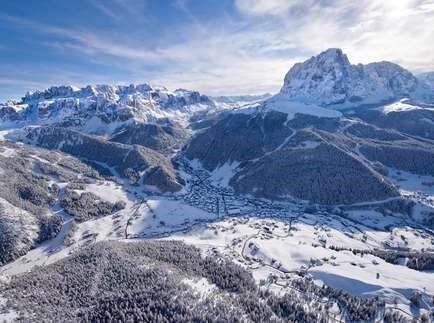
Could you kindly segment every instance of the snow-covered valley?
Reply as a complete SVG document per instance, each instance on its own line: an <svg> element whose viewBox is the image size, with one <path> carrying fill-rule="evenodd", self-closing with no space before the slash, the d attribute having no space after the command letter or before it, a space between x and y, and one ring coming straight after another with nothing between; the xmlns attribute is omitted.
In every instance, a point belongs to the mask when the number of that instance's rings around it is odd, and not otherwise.
<svg viewBox="0 0 434 323"><path fill-rule="evenodd" d="M186 176L193 178L183 192L164 196L155 196L139 187L98 180L84 186L79 192L90 192L109 202L124 201L126 208L111 215L79 223L66 216L62 230L56 238L43 243L16 260L1 267L0 271L1 281L7 281L11 276L26 273L36 266L46 266L70 255L88 245L104 240L137 241L144 239L180 240L199 248L204 255L220 255L243 266L252 274L258 284L278 293L297 292L296 281L301 278L308 280L319 286L326 284L359 297L380 296L386 303L386 309L396 309L408 318L414 315L410 300L414 292L420 292L422 299L421 313L432 311L431 299L434 294L431 271L416 270L407 267L405 258L400 259L399 264L392 264L369 252L377 250L424 252L434 252L434 233L419 224L423 214L413 214L411 218L403 214L387 215L368 208L376 203L342 212L339 208L331 209L300 202L276 202L234 195L228 186L223 187L213 180L216 176L196 167L192 172L185 168ZM399 181L402 185L403 194L414 200L418 206L415 210L422 213L434 206L427 202L434 200L432 188L419 184L432 178L400 173ZM333 309L342 315L343 308ZM54 206L53 212L63 212ZM201 192L206 190L208 194L202 197ZM390 175L396 179L396 171Z"/></svg>

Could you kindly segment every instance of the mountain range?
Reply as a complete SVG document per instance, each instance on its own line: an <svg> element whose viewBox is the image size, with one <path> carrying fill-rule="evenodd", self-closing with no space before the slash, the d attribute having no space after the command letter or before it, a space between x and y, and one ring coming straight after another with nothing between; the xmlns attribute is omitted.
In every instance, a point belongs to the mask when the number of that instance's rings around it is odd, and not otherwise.
<svg viewBox="0 0 434 323"><path fill-rule="evenodd" d="M307 210L321 209L331 217L354 209L402 217L430 235L434 227L434 205L429 198L422 199L419 191L410 191L416 179L431 190L434 173L434 73L416 75L396 64L387 61L353 65L341 50L332 48L291 67L285 76L280 91L275 95L212 97L185 89L170 90L145 84L133 85L91 85L81 88L63 85L25 94L21 100L0 103L0 180L4 184L0 194L0 264L10 264L42 246L53 243L63 251L81 247L86 239L103 240L139 238L146 234L159 237L193 227L188 218L180 225L172 216L173 210L161 220L147 198L156 196L167 204L182 201L175 209L196 208L219 217L241 212L243 202L260 217L263 209L274 210L281 204L301 205ZM128 248L139 254L144 250L108 243L92 247L106 259L116 259L116 266L125 270L115 255L128 252ZM197 269L177 263L178 257L165 259L149 251L145 244L146 259L158 262L158 266L180 266L183 277L189 278ZM170 253L185 248L200 264L200 275L217 281L207 262L201 263L195 249L175 245L157 246ZM86 250L50 269L56 278L65 264L81 265L88 262ZM284 321L284 317L270 302L271 298L252 287L247 290L259 300L265 299L272 312ZM93 222L110 218L111 232L96 232ZM96 183L104 183L105 187L116 187L111 193L98 195L104 188L89 190ZM140 220L140 207L146 207L153 220ZM29 281L49 278L38 272L26 277ZM248 306L237 299L239 311L248 313ZM222 293L231 289L218 281L218 290ZM112 299L108 285L98 287ZM398 176L410 176L414 182L399 181ZM242 277L247 274L232 267L227 267ZM242 250L244 261L245 249L254 247L246 242ZM14 288L26 289L16 279ZM38 302L32 299L28 304L36 308ZM102 306L96 317L103 316L105 310ZM87 275L80 268L80 280ZM225 293L224 302L233 302ZM173 283L170 288L177 289L180 285ZM83 238L73 238L79 231ZM231 212L227 203L235 204ZM194 308L195 315L203 312ZM42 312L34 312L40 319ZM296 310L305 313L301 306Z"/></svg>

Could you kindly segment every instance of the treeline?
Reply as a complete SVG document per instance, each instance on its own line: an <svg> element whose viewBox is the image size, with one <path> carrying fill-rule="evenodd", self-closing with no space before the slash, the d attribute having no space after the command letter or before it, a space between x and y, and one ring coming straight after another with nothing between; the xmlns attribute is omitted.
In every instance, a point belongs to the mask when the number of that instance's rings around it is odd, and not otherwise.
<svg viewBox="0 0 434 323"><path fill-rule="evenodd" d="M67 128L46 126L37 128L27 129L26 142L48 149L58 149L65 153L87 161L93 161L112 168L121 176L129 180L131 184L139 184L154 185L164 192L169 191L176 191L180 189L182 180L177 175L170 160L161 154L151 149L145 147L111 142ZM157 169L159 172L150 172ZM99 172L102 167L98 167Z"/></svg>
<svg viewBox="0 0 434 323"><path fill-rule="evenodd" d="M378 257L389 263L394 264L399 264L402 259L406 259L405 265L409 268L422 271L423 270L434 270L434 252L418 251L406 251L384 250L364 250L348 248L344 248L333 246L329 246L329 249L337 251L346 250L351 251L355 255L359 254L363 255L368 254Z"/></svg>
<svg viewBox="0 0 434 323"><path fill-rule="evenodd" d="M14 153L12 156L4 157L0 155L0 180L1 184L0 195L0 264L4 264L13 260L25 254L36 245L40 243L56 236L62 227L62 218L57 215L52 215L47 210L54 205L59 189L56 185L51 183L47 177L38 174L34 172L30 161L22 156L23 148L8 143L9 149L13 149Z"/></svg>
<svg viewBox="0 0 434 323"><path fill-rule="evenodd" d="M373 161L378 161L385 165L410 172L423 175L430 175L434 174L434 155L432 146L428 145L426 147L422 146L416 142L412 142L406 145L400 145L396 144L392 146L371 143L360 146L360 151L369 159Z"/></svg>
<svg viewBox="0 0 434 323"><path fill-rule="evenodd" d="M83 222L95 218L101 217L112 214L125 208L125 202L120 201L113 203L103 200L91 192L87 192L79 193L74 190L74 186L67 186L61 196L60 203L65 212L74 217L77 222Z"/></svg>
<svg viewBox="0 0 434 323"><path fill-rule="evenodd" d="M407 252L399 251L379 250L375 250L370 253L380 258L381 258L387 262L393 264L398 264L400 259L405 258L406 260L406 266L412 269L419 270L434 270L434 253L430 252Z"/></svg>

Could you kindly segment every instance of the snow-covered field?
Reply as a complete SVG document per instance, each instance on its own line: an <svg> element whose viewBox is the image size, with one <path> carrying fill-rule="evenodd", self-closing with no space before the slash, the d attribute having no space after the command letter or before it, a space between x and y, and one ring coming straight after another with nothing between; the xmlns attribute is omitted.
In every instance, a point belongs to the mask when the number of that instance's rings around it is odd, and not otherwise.
<svg viewBox="0 0 434 323"><path fill-rule="evenodd" d="M402 265L392 265L377 257L367 254L354 254L348 250L335 251L328 247L335 246L356 249L373 249L380 246L389 234L385 232L369 232L368 243L363 242L362 236L366 233L359 233L352 236L324 218L317 222L315 220L316 216L305 214L306 218L301 217L289 227L288 221L255 218L235 219L228 219L210 224L199 226L188 232L175 234L165 239L178 239L201 248L206 255L218 252L250 269L258 283L272 275L278 275L285 281L290 281L300 274L309 275L318 283L341 289L358 296L367 296L380 295L390 304L397 301L405 312L410 312L409 298L414 290L419 290L428 301L434 293L433 273L417 271ZM425 239L425 244L431 244L431 240ZM274 286L284 290L290 287ZM413 247L425 247L423 243Z"/></svg>

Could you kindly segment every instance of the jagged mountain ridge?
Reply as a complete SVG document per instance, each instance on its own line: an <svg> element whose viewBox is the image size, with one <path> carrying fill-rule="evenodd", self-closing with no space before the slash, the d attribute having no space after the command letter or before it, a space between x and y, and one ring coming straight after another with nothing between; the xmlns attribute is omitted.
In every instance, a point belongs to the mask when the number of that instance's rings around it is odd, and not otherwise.
<svg viewBox="0 0 434 323"><path fill-rule="evenodd" d="M111 133L124 124L133 122L140 122L144 123L157 122L169 118L183 122L196 112L209 110L215 108L215 104L210 98L195 91L180 89L170 91L162 87L152 87L147 84L133 85L128 86L108 85L87 86L80 89L70 86L57 86L27 94L18 102L9 101L0 106L0 118L4 123L8 122L17 125L36 125L59 124L63 126L72 127L88 133L104 134Z"/></svg>
<svg viewBox="0 0 434 323"><path fill-rule="evenodd" d="M352 65L340 49L330 49L302 63L295 64L286 75L280 93L254 106L242 108L222 118L211 127L193 137L184 153L188 159L200 162L202 167L212 172L230 167L232 172L228 181L236 192L271 199L284 199L292 197L322 204L343 204L385 199L399 196L399 192L387 178L387 166L423 175L434 173L434 144L430 141L420 141L410 135L431 139L432 133L429 128L434 118L432 106L414 100L429 95L426 84L422 83L410 72L395 64L387 62L374 63L366 65ZM344 110L340 112L336 108L364 106L360 113L351 115ZM383 102L396 99L401 101L386 106ZM413 100L401 99L414 96Z"/></svg>

